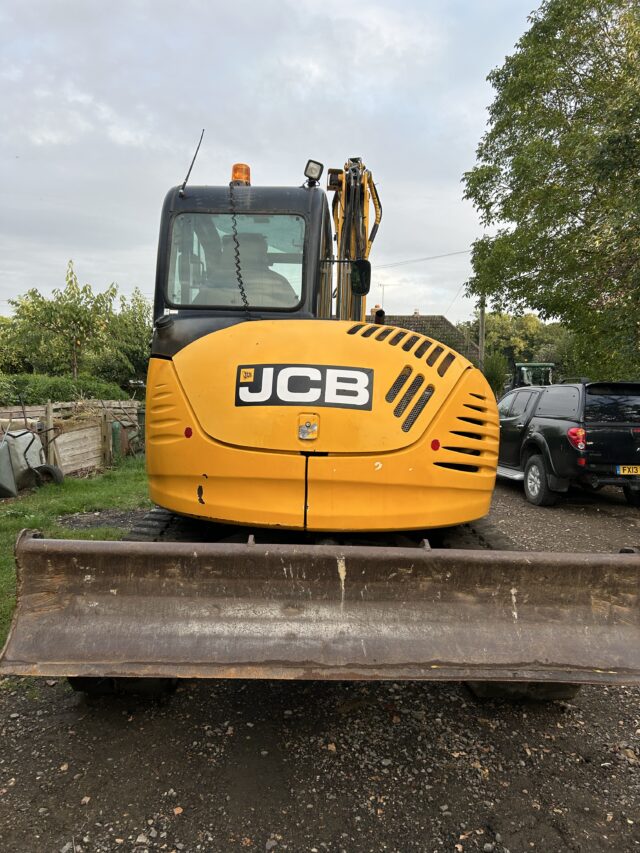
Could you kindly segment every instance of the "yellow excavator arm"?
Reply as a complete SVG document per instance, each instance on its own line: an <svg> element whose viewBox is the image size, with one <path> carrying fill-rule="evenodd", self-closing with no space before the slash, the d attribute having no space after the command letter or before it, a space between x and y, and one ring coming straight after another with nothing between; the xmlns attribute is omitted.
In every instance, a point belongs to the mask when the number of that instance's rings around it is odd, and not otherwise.
<svg viewBox="0 0 640 853"><path fill-rule="evenodd" d="M364 297L353 293L351 285L350 262L354 260L367 260L382 217L382 206L372 175L360 158L351 158L345 164L344 169L328 169L328 190L333 191L332 212L336 237L338 273L337 278L337 315L338 319L360 320L364 319L366 307ZM369 229L373 207L373 225Z"/></svg>

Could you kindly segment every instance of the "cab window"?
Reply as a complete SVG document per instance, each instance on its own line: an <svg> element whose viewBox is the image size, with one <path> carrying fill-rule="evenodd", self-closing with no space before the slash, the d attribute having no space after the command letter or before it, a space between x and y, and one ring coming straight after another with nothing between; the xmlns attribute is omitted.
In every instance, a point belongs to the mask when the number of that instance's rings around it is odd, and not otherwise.
<svg viewBox="0 0 640 853"><path fill-rule="evenodd" d="M169 270L166 293L169 304L174 307L242 308L244 304L243 293L250 308L290 310L299 306L302 297L303 259L305 224L303 216L283 214L254 214L238 213L233 217L227 213L183 213L175 217L172 227Z"/></svg>
<svg viewBox="0 0 640 853"><path fill-rule="evenodd" d="M541 394L536 413L537 415L558 418L573 419L578 416L580 401L580 395L577 387L567 386L551 386Z"/></svg>
<svg viewBox="0 0 640 853"><path fill-rule="evenodd" d="M516 416L524 414L530 401L533 392L525 391L521 391L516 394L510 413L510 416Z"/></svg>
<svg viewBox="0 0 640 853"><path fill-rule="evenodd" d="M613 383L609 384L601 383L587 386L586 390L585 413L585 421L593 423L623 423L640 424L640 384L636 383L618 384Z"/></svg>
<svg viewBox="0 0 640 853"><path fill-rule="evenodd" d="M506 417L508 413L515 396L516 395L512 393L507 395L499 402L498 407L498 412L500 417Z"/></svg>

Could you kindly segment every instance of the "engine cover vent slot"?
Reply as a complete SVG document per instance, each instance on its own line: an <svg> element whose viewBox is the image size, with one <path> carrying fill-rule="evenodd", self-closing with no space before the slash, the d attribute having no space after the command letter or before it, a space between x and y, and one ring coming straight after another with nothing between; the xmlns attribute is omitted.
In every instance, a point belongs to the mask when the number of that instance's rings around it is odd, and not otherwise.
<svg viewBox="0 0 640 853"><path fill-rule="evenodd" d="M415 344L419 339L419 335L414 334L409 337L407 341L401 346L404 351L409 351Z"/></svg>
<svg viewBox="0 0 640 853"><path fill-rule="evenodd" d="M499 434L497 418L480 404L487 401L483 395L467 392L461 403L460 414L456 415L457 424L448 430L448 437L442 442L440 448L443 455L432 464L445 468L471 474L478 472L490 473L497 462L499 442ZM483 413L474 418L476 412Z"/></svg>
<svg viewBox="0 0 640 853"><path fill-rule="evenodd" d="M400 417L403 415L424 381L424 377L421 375L417 375L412 381L400 400L394 411L394 417Z"/></svg>
<svg viewBox="0 0 640 853"><path fill-rule="evenodd" d="M455 355L450 352L446 355L445 355L438 366L437 371L440 376L443 377L455 359Z"/></svg>
<svg viewBox="0 0 640 853"><path fill-rule="evenodd" d="M444 348L439 345L432 350L426 360L428 365L433 366L440 356L444 351Z"/></svg>
<svg viewBox="0 0 640 853"><path fill-rule="evenodd" d="M475 456L479 456L482 452L478 449L467 448L454 446L443 446L443 449L446 450L458 453Z"/></svg>
<svg viewBox="0 0 640 853"><path fill-rule="evenodd" d="M425 339L417 348L414 353L415 358L422 358L423 356L432 344L432 341Z"/></svg>
<svg viewBox="0 0 640 853"><path fill-rule="evenodd" d="M367 321L350 326L348 334L370 339L400 348L402 352L409 353L433 370L440 377L444 377L458 356L444 345L427 338L414 329L404 329L393 326L381 326ZM435 390L435 385L422 386L426 379L428 383L432 375L423 368L421 374L415 373L412 367L405 365L389 388L385 396L386 402L395 405L393 412L395 417L402 418L401 428L404 433L410 431L422 413ZM465 405L480 412L487 412L481 406L487 399L481 394L469 394ZM458 419L478 427L484 426L484 421L478 419L458 417ZM482 441L483 435L470 436Z"/></svg>
<svg viewBox="0 0 640 853"><path fill-rule="evenodd" d="M407 332L398 332L389 342L390 346L394 346L398 345L403 338L407 336Z"/></svg>
<svg viewBox="0 0 640 853"><path fill-rule="evenodd" d="M374 338L378 341L383 341L394 331L394 327L386 327Z"/></svg>
<svg viewBox="0 0 640 853"><path fill-rule="evenodd" d="M429 384L422 392L402 425L402 429L404 432L408 432L416 422L434 392L434 386Z"/></svg>
<svg viewBox="0 0 640 853"><path fill-rule="evenodd" d="M365 323L359 323L348 328L347 335L357 335L363 338L371 338L379 342L385 341L391 346L398 346L402 341L402 351L407 352L413 351L414 356L420 360L428 353L426 363L431 367L436 367L439 376L443 378L456 358L456 353L447 349L444 345L438 344L434 345L434 341L413 330L399 329L393 326L381 327L377 324ZM478 400L485 401L485 396L473 394Z"/></svg>
<svg viewBox="0 0 640 853"><path fill-rule="evenodd" d="M454 435L475 440L481 441L484 437L481 433L468 431L456 430L450 430L451 434Z"/></svg>
<svg viewBox="0 0 640 853"><path fill-rule="evenodd" d="M434 464L439 467L470 473L477 473L480 467L472 465L459 463L439 462L435 462Z"/></svg>
<svg viewBox="0 0 640 853"><path fill-rule="evenodd" d="M394 381L385 397L386 402L391 403L395 400L398 394L411 375L412 371L411 367L405 366Z"/></svg>
<svg viewBox="0 0 640 853"><path fill-rule="evenodd" d="M485 426L485 421L476 418L461 416L457 416L457 420L478 426Z"/></svg>

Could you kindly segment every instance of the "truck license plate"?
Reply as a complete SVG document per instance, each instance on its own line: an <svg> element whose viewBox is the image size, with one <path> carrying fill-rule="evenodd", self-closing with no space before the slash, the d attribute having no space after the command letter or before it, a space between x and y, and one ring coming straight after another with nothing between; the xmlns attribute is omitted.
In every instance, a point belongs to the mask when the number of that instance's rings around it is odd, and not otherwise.
<svg viewBox="0 0 640 853"><path fill-rule="evenodd" d="M636 476L640 475L640 465L617 465L616 468L616 473L619 475L627 475Z"/></svg>

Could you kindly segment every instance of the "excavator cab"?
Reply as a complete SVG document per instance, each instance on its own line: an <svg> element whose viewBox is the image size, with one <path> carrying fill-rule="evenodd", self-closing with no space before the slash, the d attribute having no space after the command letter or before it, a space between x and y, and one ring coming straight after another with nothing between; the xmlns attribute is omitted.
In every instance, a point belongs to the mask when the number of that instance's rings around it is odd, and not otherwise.
<svg viewBox="0 0 640 853"><path fill-rule="evenodd" d="M192 323L195 316L207 316L211 331L217 328L214 317L222 321L269 318L362 319L364 299L370 288L370 265L367 258L381 218L381 205L372 177L359 158L352 158L342 170L331 170L330 185L336 194L331 212L326 194L318 183L323 165L311 160L316 169L306 171L315 175L299 187L253 187L248 165L235 164L229 187L176 187L167 193L161 217L154 308L156 321L168 312ZM336 226L337 258L334 254L332 215ZM337 264L338 270L334 286L334 268ZM374 223L367 234L370 217Z"/></svg>

